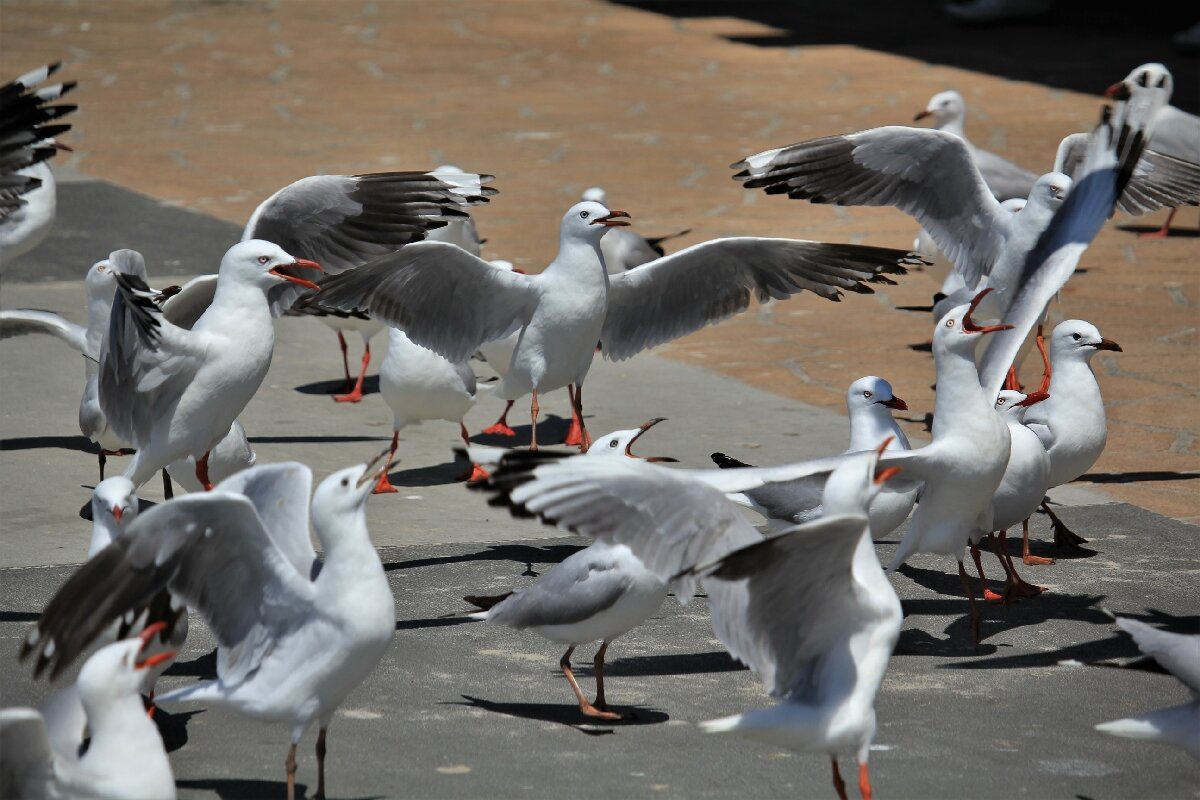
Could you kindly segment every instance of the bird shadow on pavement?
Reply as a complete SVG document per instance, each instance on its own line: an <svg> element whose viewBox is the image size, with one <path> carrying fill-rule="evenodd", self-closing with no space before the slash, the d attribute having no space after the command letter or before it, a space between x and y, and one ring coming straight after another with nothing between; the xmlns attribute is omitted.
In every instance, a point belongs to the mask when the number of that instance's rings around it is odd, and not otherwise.
<svg viewBox="0 0 1200 800"><path fill-rule="evenodd" d="M1101 484L1116 484L1200 479L1200 472L1154 471L1133 471L1129 472L1105 473L1087 473L1076 479L1077 481Z"/></svg>
<svg viewBox="0 0 1200 800"><path fill-rule="evenodd" d="M1122 223L1115 226L1120 231L1137 234L1146 234L1160 231L1161 225L1151 225L1132 223ZM1183 227L1177 227L1173 225L1169 230L1166 238L1200 238L1200 229L1191 226Z"/></svg>
<svg viewBox="0 0 1200 800"><path fill-rule="evenodd" d="M179 750L188 742L187 726L191 718L198 714L204 713L205 709L200 709L176 713L169 713L160 707L156 707L153 718L163 743L165 751L169 753Z"/></svg>
<svg viewBox="0 0 1200 800"><path fill-rule="evenodd" d="M396 621L395 630L399 631L438 627L445 627L468 623L480 622L479 620L471 619L463 615L454 615L429 618L422 618Z"/></svg>
<svg viewBox="0 0 1200 800"><path fill-rule="evenodd" d="M176 661L163 674L169 676L195 677L200 679L213 680L217 679L217 651L215 648L206 654L186 662Z"/></svg>
<svg viewBox="0 0 1200 800"><path fill-rule="evenodd" d="M470 437L471 442L484 445L507 448L518 447L527 447L530 441L531 425L527 424L511 427L516 432L514 436L478 433ZM551 414L538 421L538 447L561 445L570 428L570 420ZM585 424L589 415L585 415Z"/></svg>
<svg viewBox="0 0 1200 800"><path fill-rule="evenodd" d="M540 545L538 546L506 543L491 545L480 551L449 556L413 559L405 561L384 562L384 571L402 570L477 561L508 561L526 565L526 571L523 575L535 577L539 574L532 570L532 564L555 565L584 547L580 545L566 544ZM505 591L513 587L505 587Z"/></svg>
<svg viewBox="0 0 1200 800"><path fill-rule="evenodd" d="M329 436L308 436L291 435L287 436L251 436L247 438L250 444L290 444L323 443L390 442L390 436L347 436L343 435Z"/></svg>
<svg viewBox="0 0 1200 800"><path fill-rule="evenodd" d="M587 735L603 735L615 733L616 728L664 723L670 719L669 714L655 709L609 705L612 710L628 715L624 719L613 721L603 720L590 721L583 716L577 705L561 703L505 703L486 700L462 694L463 702L444 702L443 704L466 706L504 715L565 725Z"/></svg>
<svg viewBox="0 0 1200 800"><path fill-rule="evenodd" d="M438 464L411 468L389 473L388 478L392 485L398 488L414 488L438 486L464 482L464 474L470 468L465 460L460 461L455 460Z"/></svg>
<svg viewBox="0 0 1200 800"><path fill-rule="evenodd" d="M0 611L0 623L34 622L41 618L40 612L6 611Z"/></svg>
<svg viewBox="0 0 1200 800"><path fill-rule="evenodd" d="M212 791L221 800L255 800L266 797L284 797L288 794L286 782L235 778L219 779L176 780L176 785L179 789ZM295 786L297 797L307 797L307 785L297 782Z"/></svg>
<svg viewBox="0 0 1200 800"><path fill-rule="evenodd" d="M293 391L308 395L324 395L329 396L346 393L347 391L344 379L318 381L293 387ZM368 375L364 380L362 390L363 396L379 393L379 375Z"/></svg>
<svg viewBox="0 0 1200 800"><path fill-rule="evenodd" d="M74 436L37 436L0 439L0 451L42 449L56 448L94 454L96 453L96 446L88 439L80 435Z"/></svg>
<svg viewBox="0 0 1200 800"><path fill-rule="evenodd" d="M710 651L712 652L669 654L646 656L633 656L614 659L606 663L605 670L606 676L636 676L643 677L742 671L749 668L734 659L726 651ZM582 663L573 670L579 675L588 675L593 671Z"/></svg>

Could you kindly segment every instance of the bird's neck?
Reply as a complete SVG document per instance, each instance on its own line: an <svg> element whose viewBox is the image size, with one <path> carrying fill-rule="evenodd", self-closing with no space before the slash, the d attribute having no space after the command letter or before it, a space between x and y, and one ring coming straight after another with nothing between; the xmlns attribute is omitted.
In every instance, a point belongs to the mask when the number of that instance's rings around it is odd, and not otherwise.
<svg viewBox="0 0 1200 800"><path fill-rule="evenodd" d="M88 558L89 560L115 540L119 533L109 524L103 521L94 521L92 534L88 550ZM107 513L101 510L100 514ZM92 513L96 515L97 511Z"/></svg>
<svg viewBox="0 0 1200 800"><path fill-rule="evenodd" d="M599 242L593 243L565 237L560 237L560 246L555 258L542 274L547 275L570 275L573 280L587 280L602 281L607 285L607 273Z"/></svg>
<svg viewBox="0 0 1200 800"><path fill-rule="evenodd" d="M972 352L961 353L948 349L937 352L936 367L936 394L933 427L932 431L934 438L938 438L939 432L947 432L960 423L995 413L992 403L986 398L979 381L979 374Z"/></svg>
<svg viewBox="0 0 1200 800"><path fill-rule="evenodd" d="M937 126L939 130L952 134L964 139L966 138L965 131L964 119L960 117L955 118L950 118L943 121Z"/></svg>
<svg viewBox="0 0 1200 800"><path fill-rule="evenodd" d="M108 330L114 297L89 297L87 309L88 318L87 329L85 338L87 350L87 354L97 359L100 355L101 343Z"/></svg>
<svg viewBox="0 0 1200 800"><path fill-rule="evenodd" d="M88 750L83 760L95 763L122 763L128 760L128 753L139 753L141 758L155 751L162 752L163 746L157 728L147 715L139 695L135 693L102 704L84 702L91 739Z"/></svg>
<svg viewBox="0 0 1200 800"><path fill-rule="evenodd" d="M324 553L324 562L317 580L323 585L346 582L353 583L360 581L363 574L363 567L373 562L380 563L378 555L371 543L366 521L365 507L359 507L350 515L339 515L325 514L315 508L312 519L313 526Z"/></svg>
<svg viewBox="0 0 1200 800"><path fill-rule="evenodd" d="M265 292L255 286L248 286L238 281L219 279L212 301L203 318L206 328L212 328L214 322L222 327L226 324L263 319L270 323L270 309Z"/></svg>
<svg viewBox="0 0 1200 800"><path fill-rule="evenodd" d="M859 410L850 417L850 444L848 449L853 452L876 448L887 436L894 436L895 427L891 414L880 405L874 405L868 408ZM892 442L887 449L892 449L897 446L899 442Z"/></svg>

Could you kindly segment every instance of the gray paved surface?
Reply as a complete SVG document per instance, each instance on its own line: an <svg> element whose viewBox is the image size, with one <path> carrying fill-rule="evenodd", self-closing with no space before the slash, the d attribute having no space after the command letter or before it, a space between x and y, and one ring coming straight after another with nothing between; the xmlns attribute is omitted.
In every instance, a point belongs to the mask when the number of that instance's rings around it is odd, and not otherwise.
<svg viewBox="0 0 1200 800"><path fill-rule="evenodd" d="M696 722L765 703L765 694L753 675L732 665L712 636L703 599L685 610L669 599L659 616L612 647L610 701L639 715L634 722L611 726L584 726L556 666L560 651L537 636L445 617L464 610L463 593L499 590L527 581L580 544L533 523L500 516L453 480L454 425L432 423L405 431L397 495L371 499L368 522L387 563L397 606L397 637L384 663L348 701L329 736L331 797L738 796L832 797L824 758L784 754L745 740L700 735ZM880 729L872 761L878 797L1196 797L1200 768L1177 750L1105 738L1090 728L1103 720L1183 701L1187 692L1169 677L1133 671L1055 667L1059 659L1124 659L1136 652L1097 609L1100 604L1186 632L1200 629L1195 606L1197 529L1084 491L1062 513L1094 542L1080 557L1025 572L1052 590L1042 598L985 610L984 643L978 653L969 646L958 585L944 560L920 559L895 579L909 618L878 702ZM0 664L8 665L2 704L31 703L45 693L13 655L27 626L85 552L88 527L76 514L95 478L95 463L76 433L75 414L84 369L60 342L30 338L0 346L0 486ZM644 355L620 366L598 362L587 387L594 431L603 432L661 414L672 418L642 441L644 454L669 454L698 466L714 448L765 464L841 448L845 420L695 368ZM332 334L309 320L281 320L272 372L243 417L261 460L303 459L320 475L376 451L390 433L390 413L376 394L357 407L338 406L315 393L340 370ZM281 797L286 731L215 709L176 710L163 724L183 797ZM98 183L76 185L110 207L111 225L98 234L84 204L66 203L56 238L29 258L59 258L60 275L78 274L117 244L158 250L150 268L171 258L173 228L139 226L163 209ZM27 283L5 280L1 304L50 307L82 322L82 288L77 281ZM166 687L212 671L211 640L198 624ZM491 422L501 403L486 397L467 419L474 430ZM310 732L298 775L310 788L316 783ZM222 226L201 245L220 254ZM550 397L545 408L565 414L565 397ZM580 672L589 675L591 650L584 649ZM185 264L194 273L215 256ZM561 421L544 427L548 436L565 428Z"/></svg>

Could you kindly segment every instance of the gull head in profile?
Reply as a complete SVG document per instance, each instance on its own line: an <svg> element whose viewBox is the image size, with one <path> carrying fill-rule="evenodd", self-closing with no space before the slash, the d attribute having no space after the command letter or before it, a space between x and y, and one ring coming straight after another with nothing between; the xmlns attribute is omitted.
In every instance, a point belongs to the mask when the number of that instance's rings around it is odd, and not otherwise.
<svg viewBox="0 0 1200 800"><path fill-rule="evenodd" d="M889 382L882 378L875 376L866 376L853 382L848 389L847 398L847 404L851 413L860 409L867 410L877 405L894 410L908 410L907 402L894 395L892 387Z"/></svg>
<svg viewBox="0 0 1200 800"><path fill-rule="evenodd" d="M995 410L1008 421L1022 422L1027 408L1050 397L1047 392L1034 391L1027 394L1012 390L1001 390L994 404Z"/></svg>
<svg viewBox="0 0 1200 800"><path fill-rule="evenodd" d="M588 456L622 455L626 457L652 462L677 462L676 458L665 456L655 456L645 457L637 455L632 452L632 446L645 432L667 418L654 418L633 429L616 431L594 440L587 452Z"/></svg>
<svg viewBox="0 0 1200 800"><path fill-rule="evenodd" d="M296 270L323 271L320 265L310 260L294 258L279 246L270 242L252 239L234 245L223 256L219 270L220 276L226 276L245 284L258 287L266 291L285 282L295 283L306 288L316 290L320 288L315 282L296 274Z"/></svg>
<svg viewBox="0 0 1200 800"><path fill-rule="evenodd" d="M984 334L1011 329L1014 326L1002 324L981 325L972 319L972 314L992 289L986 288L977 294L970 303L955 307L940 319L934 332L933 345L935 356L940 352L972 353L978 338Z"/></svg>
<svg viewBox="0 0 1200 800"><path fill-rule="evenodd" d="M159 652L144 657L144 652L154 638L166 628L166 623L160 621L146 627L137 637L115 642L100 649L85 663L80 672L76 684L82 701L90 717L95 717L96 710L122 698L140 694L144 670L155 666L175 657L176 653L171 651Z"/></svg>
<svg viewBox="0 0 1200 800"><path fill-rule="evenodd" d="M1026 205L1035 206L1041 206L1050 210L1054 210L1064 202L1072 184L1072 179L1063 173L1057 172L1050 172L1039 177L1030 191Z"/></svg>
<svg viewBox="0 0 1200 800"><path fill-rule="evenodd" d="M954 90L948 90L932 96L925 109L914 116L914 122L923 120L932 117L935 125L940 126L951 120L961 120L965 115L966 110L964 100L961 94Z"/></svg>
<svg viewBox="0 0 1200 800"><path fill-rule="evenodd" d="M1089 361L1100 350L1122 352L1122 348L1117 342L1103 337L1095 326L1083 320L1066 320L1055 327L1051 337L1051 351L1052 359L1056 364L1061 359L1065 360L1069 359Z"/></svg>
<svg viewBox="0 0 1200 800"><path fill-rule="evenodd" d="M561 225L563 238L586 242L590 244L597 244L602 236L612 227L630 226L630 215L623 211L612 211L601 203L590 201L583 201L572 206L564 215Z"/></svg>
<svg viewBox="0 0 1200 800"><path fill-rule="evenodd" d="M312 507L315 523L319 515L332 519L361 512L377 481L399 462L388 461L389 449L384 449L368 462L337 471L325 478L318 486L313 496Z"/></svg>

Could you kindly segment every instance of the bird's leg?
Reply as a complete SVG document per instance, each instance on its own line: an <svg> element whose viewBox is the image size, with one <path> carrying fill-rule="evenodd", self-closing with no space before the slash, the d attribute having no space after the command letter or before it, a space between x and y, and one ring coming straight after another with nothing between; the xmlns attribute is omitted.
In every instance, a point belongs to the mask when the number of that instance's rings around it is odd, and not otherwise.
<svg viewBox="0 0 1200 800"><path fill-rule="evenodd" d="M155 690L151 688L145 702L145 711L148 718L153 720L157 709L156 705L154 701L155 695Z"/></svg>
<svg viewBox="0 0 1200 800"><path fill-rule="evenodd" d="M1048 502L1045 498L1042 503L1041 508L1051 520L1055 546L1063 547L1078 547L1089 542L1088 540L1073 533L1049 507Z"/></svg>
<svg viewBox="0 0 1200 800"><path fill-rule="evenodd" d="M584 715L607 720L620 720L620 715L611 712L600 710L587 700L576 680L571 669L570 658L576 647L571 646L560 660L560 668L567 679L577 699L581 711Z"/></svg>
<svg viewBox="0 0 1200 800"><path fill-rule="evenodd" d="M986 578L982 565L979 547L977 543L971 543L969 547L972 558L978 571L982 595L985 601L991 603L998 603L1005 599L1003 595L994 592L990 590L986 583ZM1000 565L1004 566L1003 558Z"/></svg>
<svg viewBox="0 0 1200 800"><path fill-rule="evenodd" d="M353 380L350 375L348 367L348 347L342 331L337 331L337 335L341 352L343 357L344 372L345 376L342 392L347 392L351 390L353 386Z"/></svg>
<svg viewBox="0 0 1200 800"><path fill-rule="evenodd" d="M105 478L105 469L107 458L104 450L102 447L98 453L99 478L102 483Z"/></svg>
<svg viewBox="0 0 1200 800"><path fill-rule="evenodd" d="M1004 389L1014 391L1021 391L1021 388L1015 366L1010 366L1003 387Z"/></svg>
<svg viewBox="0 0 1200 800"><path fill-rule="evenodd" d="M353 388L348 393L335 395L334 400L337 402L347 402L356 403L361 401L363 397L363 386L366 374L371 358L369 341L365 345L361 363L361 369L357 381L352 384Z"/></svg>
<svg viewBox="0 0 1200 800"><path fill-rule="evenodd" d="M1138 234L1138 238L1165 238L1169 236L1169 229L1178 208L1171 208L1167 218L1160 229L1156 231L1142 233Z"/></svg>
<svg viewBox="0 0 1200 800"><path fill-rule="evenodd" d="M960 580L969 601L969 617L972 636L974 644L978 646L980 639L980 617L973 592L962 561L958 561Z"/></svg>
<svg viewBox="0 0 1200 800"><path fill-rule="evenodd" d="M531 432L530 450L537 451L537 420L540 409L538 402L538 393L535 388L531 394L532 398L531 405L531 417L532 421Z"/></svg>
<svg viewBox="0 0 1200 800"><path fill-rule="evenodd" d="M567 389L572 415L569 429L563 441L563 445L579 447L582 441L581 422L577 412L576 395L576 388L574 384L568 384Z"/></svg>
<svg viewBox="0 0 1200 800"><path fill-rule="evenodd" d="M509 436L516 436L515 432L507 423L507 415L514 404L514 400L508 400L506 404L504 411L496 423L480 432L486 434Z"/></svg>
<svg viewBox="0 0 1200 800"><path fill-rule="evenodd" d="M831 756L832 775L832 779L835 790L838 794L839 800L848 800L845 784L840 774L837 760L835 756Z"/></svg>
<svg viewBox="0 0 1200 800"><path fill-rule="evenodd" d="M1029 540L1029 517L1023 521L1023 535L1022 556L1023 562L1027 565L1051 565L1055 563L1055 559L1045 557L1035 556L1030 553Z"/></svg>
<svg viewBox="0 0 1200 800"><path fill-rule="evenodd" d="M604 662L608 645L608 641L603 641L600 647L596 653L593 662L597 688L594 706L603 711L608 711L607 703L605 699L604 682Z"/></svg>
<svg viewBox="0 0 1200 800"><path fill-rule="evenodd" d="M1034 585L1023 580L1017 572L1011 558L1007 553L1006 530L1000 530L998 543L994 539L992 543L993 550L1006 566L1007 577L1004 593L1004 599L1006 603L1011 602L1012 597L1032 597L1046 591L1046 587Z"/></svg>
<svg viewBox="0 0 1200 800"><path fill-rule="evenodd" d="M320 727L316 744L316 752L318 771L318 786L316 794L314 796L314 800L324 800L325 796L325 772L326 738L327 728Z"/></svg>
<svg viewBox="0 0 1200 800"><path fill-rule="evenodd" d="M290 746L287 758L285 762L285 769L287 777L287 800L295 800L295 789L296 757L297 743L293 742Z"/></svg>
<svg viewBox="0 0 1200 800"><path fill-rule="evenodd" d="M162 468L161 472L163 483L163 487L164 499L167 500L173 499L173 485L169 474L166 468Z"/></svg>
<svg viewBox="0 0 1200 800"><path fill-rule="evenodd" d="M872 800L872 790L870 782L868 763L864 762L859 764L859 786L861 795L864 800Z"/></svg>
<svg viewBox="0 0 1200 800"><path fill-rule="evenodd" d="M206 451L203 457L196 462L196 476L205 491L211 491L213 487L208 474L208 461L210 452Z"/></svg>
<svg viewBox="0 0 1200 800"><path fill-rule="evenodd" d="M372 492L373 494L390 493L397 493L398 491L391 483L385 471L378 480ZM398 430L394 430L393 436L388 457L388 463L390 463L398 447Z"/></svg>
<svg viewBox="0 0 1200 800"><path fill-rule="evenodd" d="M583 419L582 402L582 385L578 384L575 388L573 399L573 416L578 422L580 434L580 440L578 444L581 453L586 453L592 443L591 437L588 433Z"/></svg>
<svg viewBox="0 0 1200 800"><path fill-rule="evenodd" d="M464 480L468 482L473 482L487 480L489 476L488 472L477 463L471 462L471 469L459 476L459 480ZM469 448L470 444L469 435L464 423L460 422L460 434L465 446Z"/></svg>

